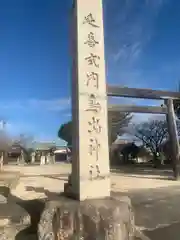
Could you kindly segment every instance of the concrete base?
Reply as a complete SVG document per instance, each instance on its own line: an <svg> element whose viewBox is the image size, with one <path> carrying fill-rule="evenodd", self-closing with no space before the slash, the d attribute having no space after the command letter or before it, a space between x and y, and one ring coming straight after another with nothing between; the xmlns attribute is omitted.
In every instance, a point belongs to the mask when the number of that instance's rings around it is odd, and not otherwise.
<svg viewBox="0 0 180 240"><path fill-rule="evenodd" d="M82 202L73 200L62 196L59 201L49 202L47 203L39 224L38 232L39 240L47 239L51 240L58 240L62 239L77 240L81 239L86 240L96 240L94 239L103 240L133 240L135 231L134 224L134 215L132 211L130 200L126 197L120 198L111 197L104 199L91 200L87 200Z"/></svg>

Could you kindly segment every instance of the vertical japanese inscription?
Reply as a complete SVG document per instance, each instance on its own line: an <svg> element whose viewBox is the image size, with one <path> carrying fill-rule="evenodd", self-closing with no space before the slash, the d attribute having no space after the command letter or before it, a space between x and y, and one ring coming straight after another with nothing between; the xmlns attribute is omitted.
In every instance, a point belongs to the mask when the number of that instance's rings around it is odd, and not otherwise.
<svg viewBox="0 0 180 240"><path fill-rule="evenodd" d="M97 90L99 89L99 74L97 70L99 69L100 65L99 66L100 57L97 53L92 51L92 49L96 50L96 46L100 44L97 38L96 40L96 36L95 32L91 31L87 34L87 38L84 42L84 45L88 46L90 49L89 55L84 58L87 63L87 65L92 67L95 68L94 71L87 72L86 75L85 85L88 87L92 87ZM102 127L100 123L100 119L96 116L92 116L91 120L87 122L89 127L88 132L90 136L89 143L89 155L93 157L95 159L96 165L90 164L89 175L90 173L90 179L93 180L93 172L95 171L96 176L94 177L99 178L100 172L98 163L99 157L99 150L101 146L99 142L97 134L100 134L102 130ZM100 103L96 98L96 94L92 93L91 92L88 96L88 105L86 109L86 111L91 112L97 115L101 110L102 109ZM91 27L96 29L99 28L99 27L92 13L87 14L84 18L83 24L87 24Z"/></svg>
<svg viewBox="0 0 180 240"><path fill-rule="evenodd" d="M87 87L91 86L95 87L97 90L99 87L99 74L96 72L88 72L86 75L87 78L85 83ZM83 43L92 49L93 49L97 46L95 45L99 45L99 41L97 40L94 32L92 31L90 32L89 32L87 36L87 40ZM90 55L85 57L85 59L89 65L96 66L94 67L99 68L98 60L100 60L100 57L97 55L96 54L90 53ZM95 18L93 17L92 13L90 13L86 16L85 16L83 24L87 24L94 28L99 28L99 27L96 22Z"/></svg>

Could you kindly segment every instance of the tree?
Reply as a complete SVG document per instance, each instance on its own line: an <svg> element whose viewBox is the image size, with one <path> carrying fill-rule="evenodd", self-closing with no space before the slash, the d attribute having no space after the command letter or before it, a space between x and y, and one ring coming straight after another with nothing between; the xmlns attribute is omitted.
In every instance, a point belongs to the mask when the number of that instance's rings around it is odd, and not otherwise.
<svg viewBox="0 0 180 240"><path fill-rule="evenodd" d="M19 145L25 149L32 148L32 146L34 138L32 136L24 134L20 134L15 141L15 143L19 144Z"/></svg>
<svg viewBox="0 0 180 240"><path fill-rule="evenodd" d="M176 114L177 118L180 119L180 99L177 99L173 101L175 114Z"/></svg>
<svg viewBox="0 0 180 240"><path fill-rule="evenodd" d="M174 101L173 99L174 109L175 113L178 119L180 119L180 99L175 99ZM179 93L180 91L180 82L179 80L179 85L177 90L178 90Z"/></svg>
<svg viewBox="0 0 180 240"><path fill-rule="evenodd" d="M109 144L111 145L116 139L116 138L124 133L125 133L125 127L127 127L132 118L132 115L128 113L115 112L111 111L108 115L108 122L109 140ZM72 121L69 121L68 123L62 124L58 132L58 137L66 141L69 147L70 146L72 145Z"/></svg>
<svg viewBox="0 0 180 240"><path fill-rule="evenodd" d="M67 142L67 145L70 146L72 145L72 121L69 121L69 122L62 124L58 132L58 137L62 139Z"/></svg>
<svg viewBox="0 0 180 240"><path fill-rule="evenodd" d="M168 137L168 130L166 121L162 120L149 120L151 121L141 123L135 126L134 131L134 136L142 141L145 147L146 147L150 150L153 155L153 160L157 162L159 152L162 144Z"/></svg>
<svg viewBox="0 0 180 240"><path fill-rule="evenodd" d="M21 159L26 162L29 162L31 154L31 152L33 149L34 138L30 135L25 134L21 134L13 141L13 145L17 145L16 146L18 150L17 152L19 152L18 155L17 159L17 163L19 162L19 158L21 155L21 150L23 150L23 156L25 156Z"/></svg>
<svg viewBox="0 0 180 240"><path fill-rule="evenodd" d="M140 150L140 147L136 146L136 144L132 142L133 143L130 143L126 145L125 146L121 151L122 156L123 154L123 159L124 163L128 163L129 159L129 157L134 158L132 159L137 159L138 154Z"/></svg>
<svg viewBox="0 0 180 240"><path fill-rule="evenodd" d="M126 132L126 128L129 124L132 118L132 115L129 113L125 113L114 111L110 111L108 115L108 129L109 141L109 145L111 146L113 142L117 139L117 137L122 135Z"/></svg>
<svg viewBox="0 0 180 240"><path fill-rule="evenodd" d="M4 130L0 130L0 171L2 170L4 162L4 159L12 142L12 141L5 131Z"/></svg>

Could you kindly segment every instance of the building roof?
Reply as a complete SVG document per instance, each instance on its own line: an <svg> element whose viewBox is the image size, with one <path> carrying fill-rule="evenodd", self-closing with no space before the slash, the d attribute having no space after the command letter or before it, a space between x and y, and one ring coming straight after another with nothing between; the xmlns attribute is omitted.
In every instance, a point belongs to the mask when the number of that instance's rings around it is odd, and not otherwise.
<svg viewBox="0 0 180 240"><path fill-rule="evenodd" d="M122 139L118 139L112 144L111 149L112 150L118 149L120 151L126 147L132 144L132 141L130 141Z"/></svg>
<svg viewBox="0 0 180 240"><path fill-rule="evenodd" d="M71 152L69 148L65 147L63 147L56 149L54 152L55 154L60 153L65 153L69 152L70 153Z"/></svg>
<svg viewBox="0 0 180 240"><path fill-rule="evenodd" d="M115 142L117 143L112 144L111 151L116 150L122 153L124 152L125 153L133 153L133 152L137 154L140 157L146 156L150 156L151 155L149 151L143 146L138 146L133 142L128 141L124 140L122 142L122 139L117 139L119 140Z"/></svg>
<svg viewBox="0 0 180 240"><path fill-rule="evenodd" d="M36 150L49 150L56 147L55 143L53 142L35 142L33 148Z"/></svg>
<svg viewBox="0 0 180 240"><path fill-rule="evenodd" d="M124 144L132 143L133 142L126 139L122 139L118 138L120 139L116 139L113 144L113 145L117 145Z"/></svg>
<svg viewBox="0 0 180 240"><path fill-rule="evenodd" d="M24 149L20 144L16 143L14 143L10 145L8 149L8 152L11 153L20 153L22 149L24 151L25 151L25 147Z"/></svg>

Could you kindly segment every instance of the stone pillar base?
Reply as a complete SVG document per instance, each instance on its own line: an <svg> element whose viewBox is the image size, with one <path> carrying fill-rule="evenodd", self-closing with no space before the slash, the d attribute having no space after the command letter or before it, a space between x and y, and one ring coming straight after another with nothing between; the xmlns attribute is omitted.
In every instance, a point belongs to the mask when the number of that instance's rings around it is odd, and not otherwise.
<svg viewBox="0 0 180 240"><path fill-rule="evenodd" d="M72 175L69 175L68 182L64 184L64 195L67 197L72 198L75 200L83 201L93 199L100 199L110 197L111 193L111 189L110 176L106 175L107 176L99 176L98 178L94 178L93 181L90 179L81 179L81 180L78 187L77 188L76 180L72 180Z"/></svg>
<svg viewBox="0 0 180 240"><path fill-rule="evenodd" d="M45 240L43 239L54 240L62 240L60 239L69 240L127 240L133 240L135 231L134 224L134 215L132 211L131 204L129 198L125 197L118 198L112 197L104 199L88 200L82 202L73 200L62 196L58 201L48 202L42 215L39 225L38 232L39 240Z"/></svg>

